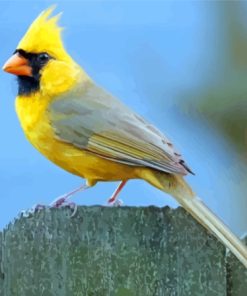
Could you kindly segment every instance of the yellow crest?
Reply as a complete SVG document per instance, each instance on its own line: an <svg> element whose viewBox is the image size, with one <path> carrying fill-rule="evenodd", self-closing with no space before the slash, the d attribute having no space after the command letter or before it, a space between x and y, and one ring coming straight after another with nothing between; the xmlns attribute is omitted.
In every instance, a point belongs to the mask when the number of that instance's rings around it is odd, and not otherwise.
<svg viewBox="0 0 247 296"><path fill-rule="evenodd" d="M57 23L61 15L61 13L55 16L49 18L49 17L55 8L55 6L53 6L44 11L35 19L22 39L18 44L17 49L22 49L28 52L33 53L37 53L46 52L55 57L64 60L70 59L69 55L66 52L63 46L61 35L62 29Z"/></svg>

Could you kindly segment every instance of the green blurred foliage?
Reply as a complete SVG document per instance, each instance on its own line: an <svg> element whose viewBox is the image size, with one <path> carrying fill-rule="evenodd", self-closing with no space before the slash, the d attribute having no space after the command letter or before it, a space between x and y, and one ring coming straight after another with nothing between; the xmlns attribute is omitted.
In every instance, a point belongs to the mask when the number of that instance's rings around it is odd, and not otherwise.
<svg viewBox="0 0 247 296"><path fill-rule="evenodd" d="M219 1L215 6L215 16L217 20L215 29L216 33L214 37L217 43L216 50L217 59L212 72L211 80L214 84L201 87L199 97L202 99L198 100L198 93L196 96L196 106L205 116L210 122L220 129L242 155L246 156L247 136L247 46L247 3L243 1L233 1L225 2Z"/></svg>

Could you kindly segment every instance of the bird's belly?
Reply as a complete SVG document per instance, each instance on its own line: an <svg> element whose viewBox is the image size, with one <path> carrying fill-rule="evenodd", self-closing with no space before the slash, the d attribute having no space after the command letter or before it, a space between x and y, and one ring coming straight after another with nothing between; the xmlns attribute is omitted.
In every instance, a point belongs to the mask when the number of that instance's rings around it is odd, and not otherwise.
<svg viewBox="0 0 247 296"><path fill-rule="evenodd" d="M74 174L95 182L101 180L103 181L124 180L132 179L137 177L137 168L108 160L92 154L82 149L77 148L72 145L62 141L57 138L51 125L47 112L46 113L48 101L38 96L32 98L29 97L17 98L16 105L16 110L23 129L26 136L36 149L40 151L44 156L60 167Z"/></svg>
<svg viewBox="0 0 247 296"><path fill-rule="evenodd" d="M23 127L25 133L30 142L46 157L60 167L69 172L87 179L91 181L103 181L126 180L136 178L135 167L126 165L105 159L90 153L82 149L77 148L70 144L58 140L48 120L43 118L34 126L28 129Z"/></svg>
<svg viewBox="0 0 247 296"><path fill-rule="evenodd" d="M78 149L69 144L61 142L53 138L47 139L47 136L45 141L40 139L38 143L36 143L37 149L44 155L53 162L62 168L74 174L93 181L102 181L125 180L135 178L134 171L134 167L130 168L129 166L107 160L89 153L84 150Z"/></svg>

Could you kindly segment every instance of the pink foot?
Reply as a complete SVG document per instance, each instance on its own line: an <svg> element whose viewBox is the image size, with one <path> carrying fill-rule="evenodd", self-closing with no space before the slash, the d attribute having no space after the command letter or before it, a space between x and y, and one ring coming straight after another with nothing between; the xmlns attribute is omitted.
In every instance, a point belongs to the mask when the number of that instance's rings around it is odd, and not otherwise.
<svg viewBox="0 0 247 296"><path fill-rule="evenodd" d="M55 208L59 208L66 203L66 198L64 197L60 197L62 198L59 198L54 201L50 204L50 206Z"/></svg>
<svg viewBox="0 0 247 296"><path fill-rule="evenodd" d="M116 198L114 196L110 198L109 198L107 202L110 204L114 202Z"/></svg>
<svg viewBox="0 0 247 296"><path fill-rule="evenodd" d="M76 189L54 200L49 206L38 204L34 206L29 210L25 210L20 213L22 216L27 217L36 212L38 212L47 208L60 208L66 206L73 210L71 217L72 217L76 214L77 210L77 205L73 202L69 202L69 198L79 191L83 191L91 186L86 185L82 185Z"/></svg>
<svg viewBox="0 0 247 296"><path fill-rule="evenodd" d="M118 197L121 191L127 182L128 181L121 181L121 182L111 197L111 198L108 199L108 204L112 205L113 206L118 206L118 207L122 205L123 203L122 201L118 199Z"/></svg>
<svg viewBox="0 0 247 296"><path fill-rule="evenodd" d="M123 206L124 202L120 199L116 199L118 200L113 201L110 205L114 207L119 207Z"/></svg>

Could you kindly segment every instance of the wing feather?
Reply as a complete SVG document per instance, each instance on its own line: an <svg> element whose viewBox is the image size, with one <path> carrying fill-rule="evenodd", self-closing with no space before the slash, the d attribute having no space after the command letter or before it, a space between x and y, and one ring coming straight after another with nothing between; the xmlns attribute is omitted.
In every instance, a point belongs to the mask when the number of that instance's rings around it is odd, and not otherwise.
<svg viewBox="0 0 247 296"><path fill-rule="evenodd" d="M136 166L144 166L170 173L185 174L191 172L180 155L173 147L170 141L156 128L141 117L133 112L126 106L102 89L90 82L88 85L77 89L63 96L51 103L49 111L51 123L58 138L79 148L84 149L101 157L118 162Z"/></svg>

